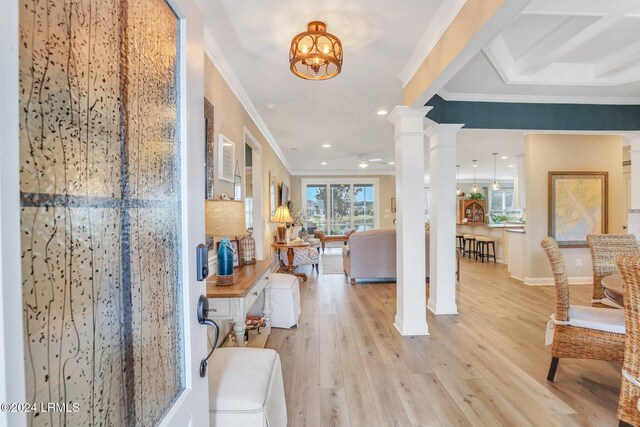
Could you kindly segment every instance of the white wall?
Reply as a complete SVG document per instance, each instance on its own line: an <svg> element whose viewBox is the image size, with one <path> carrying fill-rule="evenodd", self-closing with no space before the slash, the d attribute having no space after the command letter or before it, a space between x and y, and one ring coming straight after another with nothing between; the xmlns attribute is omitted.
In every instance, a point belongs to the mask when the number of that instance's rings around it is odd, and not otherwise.
<svg viewBox="0 0 640 427"><path fill-rule="evenodd" d="M621 137L604 135L530 134L525 136L525 176L527 188L526 196L527 216L525 248L525 283L534 284L553 283L551 270L547 258L540 246L540 241L548 235L548 171L608 171L608 234L623 233L622 209L624 196ZM574 282L591 283L592 269L589 248L566 248L561 250L566 260L567 274ZM581 261L582 267L576 265Z"/></svg>

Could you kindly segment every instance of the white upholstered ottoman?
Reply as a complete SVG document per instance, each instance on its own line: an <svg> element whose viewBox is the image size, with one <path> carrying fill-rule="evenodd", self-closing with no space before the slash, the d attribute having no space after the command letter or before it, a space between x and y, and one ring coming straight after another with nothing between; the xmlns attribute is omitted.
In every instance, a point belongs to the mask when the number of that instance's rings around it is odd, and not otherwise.
<svg viewBox="0 0 640 427"><path fill-rule="evenodd" d="M269 349L243 348L218 348L214 352L209 363L209 374L210 426L223 427L287 427L287 415L282 372L280 359L278 353Z"/></svg>
<svg viewBox="0 0 640 427"><path fill-rule="evenodd" d="M297 324L301 312L300 303L300 298L299 281L297 277L292 275L279 273L275 273L270 276L272 312L270 318L272 327L288 329Z"/></svg>

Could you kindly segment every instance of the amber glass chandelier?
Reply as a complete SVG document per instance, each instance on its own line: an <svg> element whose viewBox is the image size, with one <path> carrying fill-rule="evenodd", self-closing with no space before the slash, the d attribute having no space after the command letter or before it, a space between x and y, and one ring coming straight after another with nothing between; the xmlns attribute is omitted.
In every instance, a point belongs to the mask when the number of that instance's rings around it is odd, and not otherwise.
<svg viewBox="0 0 640 427"><path fill-rule="evenodd" d="M333 77L340 73L343 60L343 53L341 41L334 35L325 31L327 27L325 23L318 21L313 21L308 24L307 31L301 33L295 36L292 41L289 58L291 71L296 75L304 79L315 80L325 80Z"/></svg>

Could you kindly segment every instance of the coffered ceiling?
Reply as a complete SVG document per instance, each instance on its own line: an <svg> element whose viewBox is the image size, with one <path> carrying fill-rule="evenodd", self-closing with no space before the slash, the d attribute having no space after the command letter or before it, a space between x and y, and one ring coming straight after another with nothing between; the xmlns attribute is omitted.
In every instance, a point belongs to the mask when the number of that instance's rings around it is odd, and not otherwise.
<svg viewBox="0 0 640 427"><path fill-rule="evenodd" d="M501 100L531 102L567 102L625 104L640 104L640 1L624 0L601 1L597 0L532 0L518 16L456 76L447 84L441 94L447 100Z"/></svg>

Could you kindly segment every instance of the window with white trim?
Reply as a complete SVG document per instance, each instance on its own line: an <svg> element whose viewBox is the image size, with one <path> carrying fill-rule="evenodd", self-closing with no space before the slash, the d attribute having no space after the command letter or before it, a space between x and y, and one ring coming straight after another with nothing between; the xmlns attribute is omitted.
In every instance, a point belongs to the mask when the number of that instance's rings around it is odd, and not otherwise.
<svg viewBox="0 0 640 427"><path fill-rule="evenodd" d="M307 214L307 228L311 231L316 229L325 231L329 234L343 234L352 229L363 231L379 228L378 201L378 179L354 179L340 178L342 179L302 180L302 202Z"/></svg>

